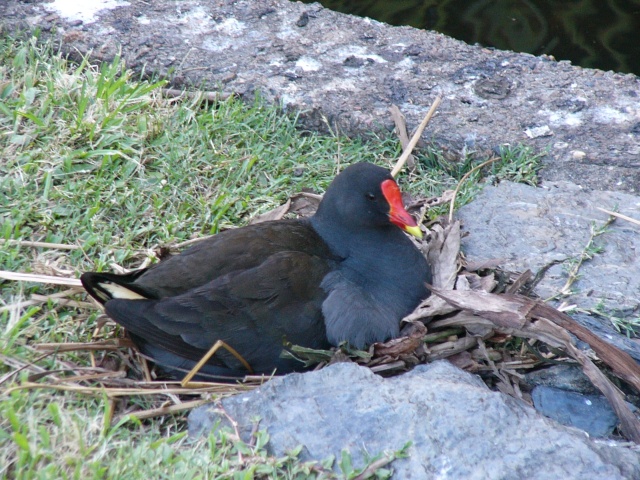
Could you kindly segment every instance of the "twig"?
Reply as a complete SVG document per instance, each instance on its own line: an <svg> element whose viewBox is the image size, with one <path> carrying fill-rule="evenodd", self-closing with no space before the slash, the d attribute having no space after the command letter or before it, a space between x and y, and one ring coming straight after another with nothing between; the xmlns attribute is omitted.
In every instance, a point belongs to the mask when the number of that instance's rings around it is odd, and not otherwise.
<svg viewBox="0 0 640 480"><path fill-rule="evenodd" d="M398 361L393 362L370 367L370 370L375 373L377 373L398 368L401 368L406 367L406 363L402 360L398 360Z"/></svg>
<svg viewBox="0 0 640 480"><path fill-rule="evenodd" d="M506 293L517 293L523 285L533 277L532 271L528 269L521 273L506 290Z"/></svg>
<svg viewBox="0 0 640 480"><path fill-rule="evenodd" d="M599 207L595 207L599 210L611 216L612 216L625 220L637 225L640 225L640 220L638 220L620 213L608 210Z"/></svg>
<svg viewBox="0 0 640 480"><path fill-rule="evenodd" d="M238 441L242 441L237 421L231 417L225 409L220 401L217 401L217 410L225 417L234 430L235 438ZM241 451L238 450L238 460L240 464L244 464L244 458Z"/></svg>
<svg viewBox="0 0 640 480"><path fill-rule="evenodd" d="M477 345L477 341L476 337L466 336L458 339L458 340L451 342L445 342L429 348L429 352L426 357L429 361L433 361L446 358L469 349Z"/></svg>
<svg viewBox="0 0 640 480"><path fill-rule="evenodd" d="M248 444L250 448L255 448L257 438L256 435L258 433L260 421L259 419L253 423L252 428L250 435L249 444Z"/></svg>
<svg viewBox="0 0 640 480"><path fill-rule="evenodd" d="M299 195L305 197L320 201L323 199L323 195L319 194L312 193L310 192L305 192L303 191L299 193Z"/></svg>
<svg viewBox="0 0 640 480"><path fill-rule="evenodd" d="M441 102L442 96L439 94L434 101L432 105L419 126L407 146L398 160L391 173L392 176L394 177L400 172L412 151L415 147L428 123L434 114Z"/></svg>
<svg viewBox="0 0 640 480"><path fill-rule="evenodd" d="M478 345L480 353L484 356L484 358L491 369L494 376L498 378L503 385L504 389L503 393L506 393L512 396L515 396L515 392L507 376L497 367L495 363L491 358L488 352L485 344L483 338L477 338ZM497 386L500 388L500 385Z"/></svg>

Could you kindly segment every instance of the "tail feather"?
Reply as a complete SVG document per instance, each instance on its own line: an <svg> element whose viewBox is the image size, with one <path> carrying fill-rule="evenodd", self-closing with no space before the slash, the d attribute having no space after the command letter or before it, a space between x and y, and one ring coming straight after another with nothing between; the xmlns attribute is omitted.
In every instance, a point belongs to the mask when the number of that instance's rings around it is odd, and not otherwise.
<svg viewBox="0 0 640 480"><path fill-rule="evenodd" d="M80 279L83 286L91 296L103 305L108 301L112 299L127 299L131 300L144 299L153 299L154 297L134 283L143 270L123 275L93 272L87 272L81 275Z"/></svg>

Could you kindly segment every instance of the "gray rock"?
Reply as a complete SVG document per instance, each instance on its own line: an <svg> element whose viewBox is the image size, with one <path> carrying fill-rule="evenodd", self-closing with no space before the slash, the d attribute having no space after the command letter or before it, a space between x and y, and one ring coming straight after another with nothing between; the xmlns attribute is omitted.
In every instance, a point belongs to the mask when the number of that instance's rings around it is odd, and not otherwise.
<svg viewBox="0 0 640 480"><path fill-rule="evenodd" d="M531 269L534 274L546 265L556 261L561 263L551 267L535 291L544 299L556 294L567 281L570 261L580 255L589 241L593 224L602 226L609 216L595 207L613 210L640 219L640 201L637 197L619 192L603 191L587 191L569 182L545 183L542 189L506 181L495 186L488 186L469 204L459 210L458 215L463 222L463 229L471 233L462 240L462 249L470 262L499 258L504 269L517 272ZM618 220L596 239L595 244L603 249L582 264L579 278L572 288L575 293L562 299L585 309L600 307L621 316L636 316L640 307L640 242L639 227L624 220ZM618 337L624 348L636 352L634 356L640 359L640 345L616 332L608 321L582 315L578 320L601 325L599 335L612 338Z"/></svg>
<svg viewBox="0 0 640 480"><path fill-rule="evenodd" d="M525 374L523 380L524 384L532 388L538 386L544 386L586 394L595 394L599 392L583 372L581 367L574 365L554 365L550 367L538 370Z"/></svg>
<svg viewBox="0 0 640 480"><path fill-rule="evenodd" d="M524 143L549 153L542 175L546 180L567 180L596 189L637 191L640 180L638 157L640 150L640 80L635 76L580 68L548 58L472 46L437 33L406 27L393 27L368 19L337 13L321 7L282 0L221 1L197 0L155 0L149 5L138 2L111 2L111 8L81 15L75 13L92 2L76 2L73 11L62 9L62 2L24 2L17 0L0 1L0 23L8 32L39 26L62 44L62 50L77 58L89 54L93 60L110 60L120 52L131 69L168 76L176 87L195 86L251 99L258 90L264 99L300 113L302 125L313 130L327 130L326 118L334 130L351 135L393 128L388 108L395 103L406 116L410 131L420 122L438 92L445 98L424 136L444 147L448 157L461 158L469 152L485 155L499 145Z"/></svg>
<svg viewBox="0 0 640 480"><path fill-rule="evenodd" d="M502 266L508 270L519 271L530 269L535 273L544 266L555 261L565 262L580 255L588 242L593 224L602 225L609 217L595 207L615 210L632 217L640 218L640 203L638 197L618 192L602 191L586 191L577 185L568 182L546 183L540 188L509 182L502 182L496 186L488 186L469 204L459 210L458 215L470 235L463 239L462 249L471 261L495 258L503 258ZM567 299L587 309L603 301L608 308L635 310L640 306L640 243L639 227L625 221L618 220L594 242L605 250L583 264L580 279L574 284L575 294ZM560 264L550 268L536 291L543 298L553 295L562 288L568 277L565 266Z"/></svg>
<svg viewBox="0 0 640 480"><path fill-rule="evenodd" d="M593 437L605 437L612 434L614 429L619 422L618 418L608 402L603 395L586 395L546 386L537 386L531 393L536 410L542 414L564 425L575 427L583 430Z"/></svg>
<svg viewBox="0 0 640 480"><path fill-rule="evenodd" d="M442 361L427 365L422 365L401 376L385 379L351 363L336 364L315 372L293 374L272 380L254 391L221 400L226 413L237 422L246 441L256 418L261 418L260 426L270 434L269 449L277 456L302 444L301 458L319 460L334 454L338 459L342 449L350 450L356 466L362 465L365 454L374 455L384 451L397 450L411 440L408 458L395 460L392 464L396 478L505 479L621 479L640 478L640 455L627 449L593 442L583 433L562 426L537 414L533 409L504 394L489 391L480 379ZM207 431L220 419L213 406L204 406L192 412L189 417L191 435L197 435Z"/></svg>

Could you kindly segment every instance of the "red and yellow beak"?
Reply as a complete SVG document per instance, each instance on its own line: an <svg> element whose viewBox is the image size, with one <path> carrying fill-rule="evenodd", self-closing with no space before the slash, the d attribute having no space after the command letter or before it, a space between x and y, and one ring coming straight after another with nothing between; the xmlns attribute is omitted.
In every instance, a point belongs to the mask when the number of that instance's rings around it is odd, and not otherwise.
<svg viewBox="0 0 640 480"><path fill-rule="evenodd" d="M423 236L419 226L417 224L413 217L406 211L404 207L400 190L396 182L390 178L381 183L382 192L390 206L389 216L390 222L397 226L403 230L419 239Z"/></svg>

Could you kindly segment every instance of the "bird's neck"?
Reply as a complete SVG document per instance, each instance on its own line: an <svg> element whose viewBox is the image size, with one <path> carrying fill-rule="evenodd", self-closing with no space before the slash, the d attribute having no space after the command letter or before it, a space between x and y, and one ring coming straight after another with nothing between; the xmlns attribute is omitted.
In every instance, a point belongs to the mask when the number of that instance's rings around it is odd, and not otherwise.
<svg viewBox="0 0 640 480"><path fill-rule="evenodd" d="M421 260L421 255L406 236L394 224L384 228L377 227L373 228L343 229L338 225L322 218L312 217L311 222L313 227L329 247L334 254L343 259L342 264L361 276L373 285L384 286L393 290L396 285L403 284L402 277L409 271L414 270L416 260Z"/></svg>
<svg viewBox="0 0 640 480"><path fill-rule="evenodd" d="M314 229L329 247L334 254L344 259L354 256L365 255L368 253L373 253L383 247L388 243L393 243L393 238L399 231L393 232L398 228L390 224L388 228L364 228L352 225L343 225L331 218L317 214L311 218L310 221Z"/></svg>

